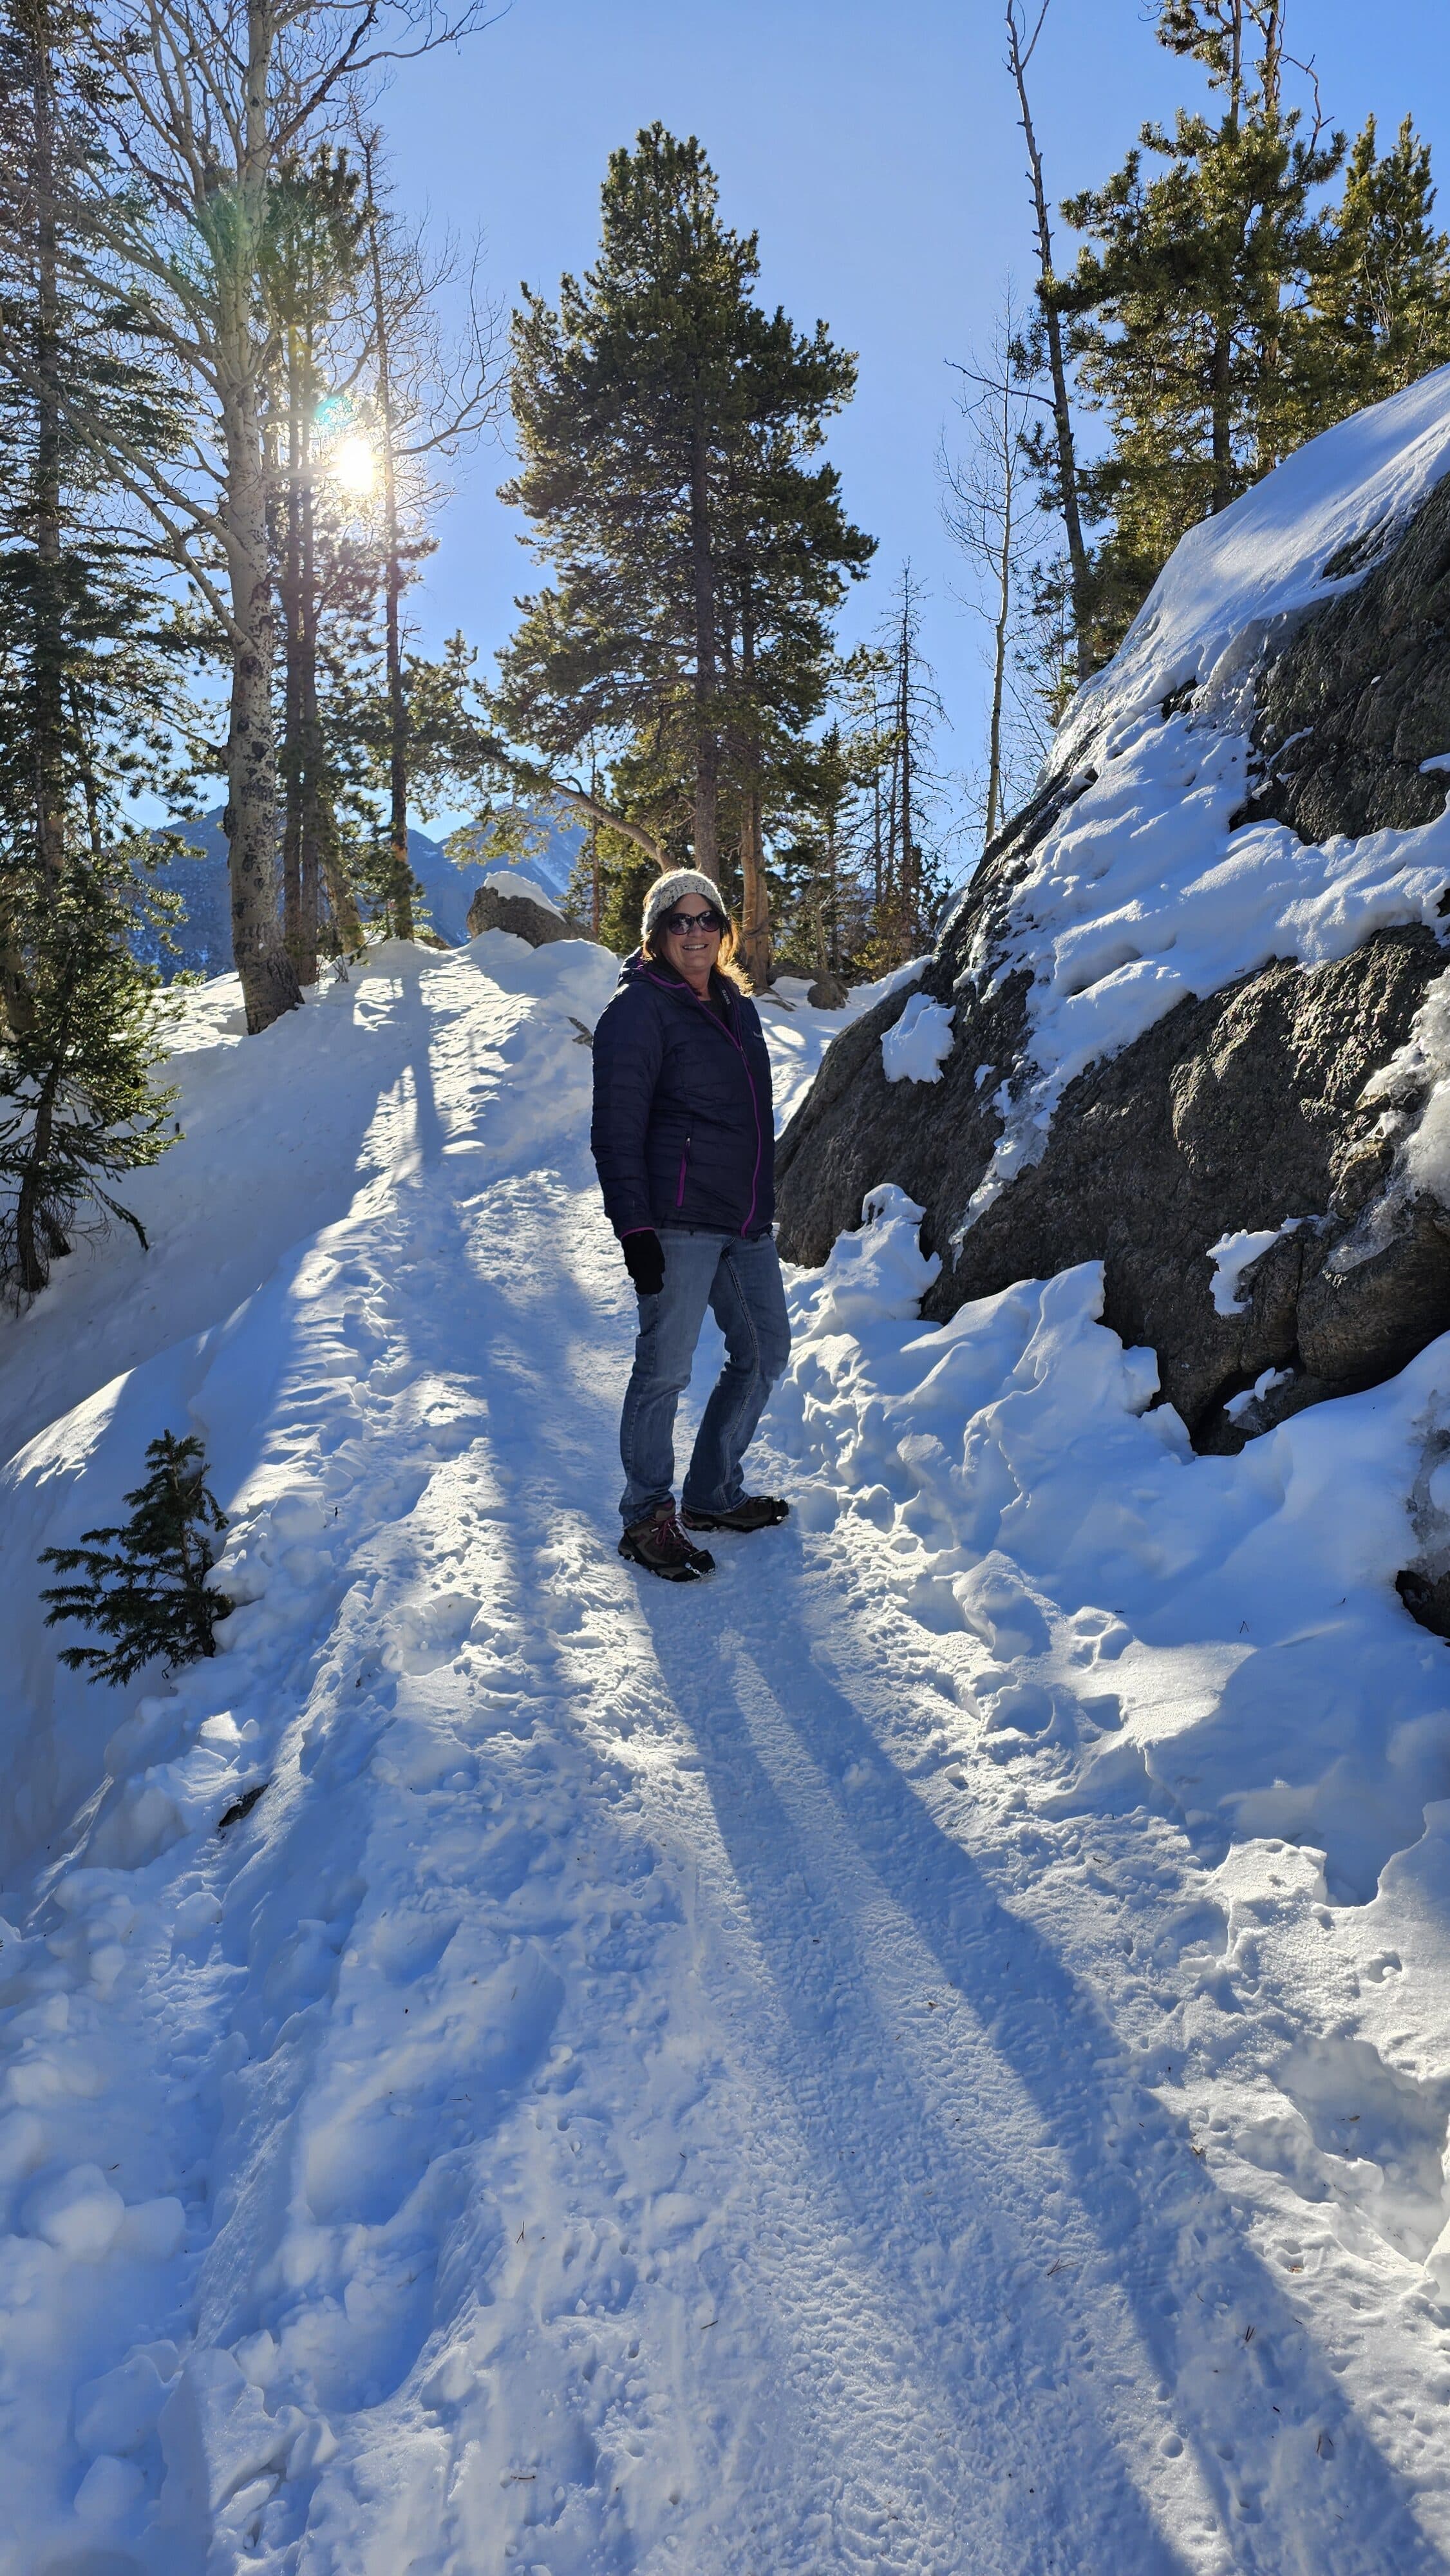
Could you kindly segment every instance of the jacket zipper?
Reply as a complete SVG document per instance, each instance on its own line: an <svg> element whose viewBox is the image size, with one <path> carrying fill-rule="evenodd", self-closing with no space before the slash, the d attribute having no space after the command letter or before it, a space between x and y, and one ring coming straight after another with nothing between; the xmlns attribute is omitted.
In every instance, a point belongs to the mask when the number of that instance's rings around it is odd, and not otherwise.
<svg viewBox="0 0 1450 2576"><path fill-rule="evenodd" d="M720 1020L707 1003L687 987L683 988L733 1046L740 1057L751 1099L756 1133L756 1152L752 1175L751 1197L746 1220L740 1231L743 1240L756 1211L760 1164L763 1146L758 1097L744 1046L725 1021ZM684 1162L682 1157L680 1185L677 1207L682 1203L684 1176ZM669 989L659 977L649 977L663 989ZM727 1015L731 1007L727 999Z"/></svg>
<svg viewBox="0 0 1450 2576"><path fill-rule="evenodd" d="M691 1138L687 1136L680 1160L676 1202L677 1210L683 1206L685 1192L688 1154Z"/></svg>

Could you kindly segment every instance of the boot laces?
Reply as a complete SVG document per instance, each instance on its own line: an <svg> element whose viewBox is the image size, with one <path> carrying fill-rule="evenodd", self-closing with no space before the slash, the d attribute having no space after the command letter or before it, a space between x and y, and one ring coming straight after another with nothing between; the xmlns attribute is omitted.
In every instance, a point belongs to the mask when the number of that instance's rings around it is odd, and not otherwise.
<svg viewBox="0 0 1450 2576"><path fill-rule="evenodd" d="M697 1552L694 1545L681 1525L676 1512L672 1509L655 1520L651 1533L653 1541L663 1555L680 1559L692 1558Z"/></svg>

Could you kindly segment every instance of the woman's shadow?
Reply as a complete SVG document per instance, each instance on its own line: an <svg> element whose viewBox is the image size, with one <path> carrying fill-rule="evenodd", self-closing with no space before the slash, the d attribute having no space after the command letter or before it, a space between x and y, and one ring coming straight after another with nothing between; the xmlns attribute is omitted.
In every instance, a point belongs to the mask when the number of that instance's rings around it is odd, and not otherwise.
<svg viewBox="0 0 1450 2576"><path fill-rule="evenodd" d="M694 1599L641 1586L660 1671L706 1772L719 1833L775 1984L785 2031L777 2065L827 2194L863 2229L882 2225L881 2179L844 2155L841 2139L871 2129L895 2139L902 2170L929 2169L932 2197L897 2189L879 2251L922 2346L954 2377L975 2321L922 2294L943 2244L981 2233L984 2207L969 2166L991 2179L987 2217L1000 2265L1040 2264L1041 2245L1013 2229L1025 2176L992 2176L1012 2154L1012 2139L979 2135L959 2149L914 2081L910 2059L870 2005L869 1962L841 1898L857 1870L900 1912L983 2027L983 2038L1037 2114L1032 2150L1066 2172L1102 2276L1127 2304L1144 2381L1166 2383L1173 2424L1191 2446L1236 2565L1267 2571L1312 2564L1324 2576L1372 2567L1402 2576L1445 2576L1447 2561L1415 2521L1407 2483L1382 2453L1176 2119L1134 2075L1126 2048L1093 1997L1031 1921L1005 1907L970 1852L938 1826L812 1640L799 1533L739 1542L720 1568L727 1581ZM1107 2568L1187 2569L1135 2479L1131 2455L1103 2418L1076 2459L1070 2520L1095 2526ZM1064 2353L1064 2321L1043 2302L1023 2337L1047 2345L1048 2381L1066 2370L1079 2413L1094 2383ZM801 1942L802 1903L818 1909L830 1939ZM839 2023L842 1978L855 1982L847 2047ZM1029 2379L1023 2405L1054 2404L1051 2388ZM1043 2422L1046 2445L1060 2451L1062 2429ZM976 2323L995 2333L1001 2298ZM812 1813L822 1819L815 1856L809 1848ZM770 1547L764 1563L740 1551Z"/></svg>

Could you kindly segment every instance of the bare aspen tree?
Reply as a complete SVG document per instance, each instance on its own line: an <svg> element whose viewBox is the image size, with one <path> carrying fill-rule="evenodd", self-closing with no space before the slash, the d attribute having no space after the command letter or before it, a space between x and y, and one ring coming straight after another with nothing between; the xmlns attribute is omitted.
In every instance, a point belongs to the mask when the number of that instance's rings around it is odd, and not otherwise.
<svg viewBox="0 0 1450 2576"><path fill-rule="evenodd" d="M413 879L408 847L410 744L402 608L411 555L409 522L420 523L429 501L440 497L429 470L476 438L501 407L504 377L496 355L497 315L478 300L476 256L468 275L468 331L460 346L445 348L436 324L436 297L459 266L451 242L430 258L422 241L399 227L384 201L382 132L357 118L353 128L361 160L367 251L368 326L373 384L383 573L388 795L388 906L394 936L413 937Z"/></svg>
<svg viewBox="0 0 1450 2576"><path fill-rule="evenodd" d="M362 367L352 295L359 263L358 179L343 157L325 148L289 165L274 184L263 290L277 348L276 370L267 387L267 423L284 670L281 763L283 778L282 870L284 940L303 986L317 982L320 886L327 879L335 930L345 954L364 944L350 893L339 910L323 855L337 839L331 776L318 693L318 661L327 577L321 565L337 554L335 518L324 474L325 421Z"/></svg>
<svg viewBox="0 0 1450 2576"><path fill-rule="evenodd" d="M1029 101L1027 75L1051 2L1042 0L1029 35L1030 0L1007 0L1008 65L1017 94L1020 124L1026 145L1038 261L1038 298L1050 380L1056 496L1065 531L1070 573L1077 680L1083 681L1092 669L1090 565L1082 524L1076 445L1061 318L1052 294L1056 282L1050 217L1041 155Z"/></svg>
<svg viewBox="0 0 1450 2576"><path fill-rule="evenodd" d="M276 352L261 281L273 183L281 166L338 121L351 88L387 60L420 52L481 22L479 0L446 19L424 0L134 0L112 0L97 34L115 105L116 141L134 183L113 200L108 248L193 404L190 455L165 469L139 446L110 442L111 470L158 527L161 550L192 581L223 627L231 654L226 810L233 944L249 1031L260 1031L301 999L297 971L283 937L277 840L276 637L264 388Z"/></svg>
<svg viewBox="0 0 1450 2576"><path fill-rule="evenodd" d="M385 650L389 740L389 893L394 935L406 939L413 938L412 877L407 838L407 714L403 680L401 632L401 598L404 575L400 549L392 365L392 330L383 276L381 234L375 187L376 136L369 132L363 142L363 168L368 201L368 232L383 508Z"/></svg>
<svg viewBox="0 0 1450 2576"><path fill-rule="evenodd" d="M974 361L960 368L965 383L961 409L970 433L970 447L961 458L942 453L945 524L973 572L968 604L988 626L991 681L983 823L984 839L990 842L1004 818L1011 761L1008 734L1013 651L1020 638L1022 595L1031 539L1040 531L1040 506L1036 498L1027 434L1035 395L1031 367L1021 337L1021 320L1008 284L985 366Z"/></svg>

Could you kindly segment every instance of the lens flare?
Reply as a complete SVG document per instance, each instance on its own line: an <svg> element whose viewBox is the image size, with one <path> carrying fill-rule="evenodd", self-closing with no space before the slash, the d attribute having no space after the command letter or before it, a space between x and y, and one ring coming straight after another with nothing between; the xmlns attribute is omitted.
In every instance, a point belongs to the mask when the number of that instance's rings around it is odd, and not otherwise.
<svg viewBox="0 0 1450 2576"><path fill-rule="evenodd" d="M368 441L359 434L352 434L340 440L334 448L328 463L329 472L345 491L360 496L369 494L376 484L378 470L376 456Z"/></svg>

